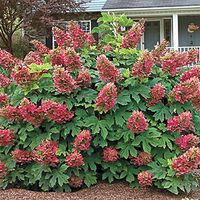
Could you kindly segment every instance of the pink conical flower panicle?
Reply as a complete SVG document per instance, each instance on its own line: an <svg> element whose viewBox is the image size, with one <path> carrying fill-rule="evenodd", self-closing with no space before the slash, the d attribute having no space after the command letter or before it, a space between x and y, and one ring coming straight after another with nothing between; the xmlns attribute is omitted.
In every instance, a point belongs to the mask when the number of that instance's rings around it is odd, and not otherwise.
<svg viewBox="0 0 200 200"><path fill-rule="evenodd" d="M32 157L30 153L29 152L25 150L15 149L16 150L12 151L12 156L13 160L17 163L23 164L28 163L32 161Z"/></svg>
<svg viewBox="0 0 200 200"><path fill-rule="evenodd" d="M197 169L200 165L200 148L196 147L192 147L182 155L172 160L172 169L176 171L176 175L178 176L186 174L188 174L192 173L193 170Z"/></svg>
<svg viewBox="0 0 200 200"><path fill-rule="evenodd" d="M186 135L182 135L176 139L176 142L175 142L178 147L183 151L188 150L189 148L197 146L199 144L199 140L198 136L197 136L193 134L188 134Z"/></svg>
<svg viewBox="0 0 200 200"><path fill-rule="evenodd" d="M106 83L110 82L114 83L120 80L121 79L120 75L120 71L115 67L111 61L109 61L107 57L103 54L97 57L97 64L96 66L100 76L100 79Z"/></svg>
<svg viewBox="0 0 200 200"><path fill-rule="evenodd" d="M0 129L0 146L4 146L11 145L14 143L14 135L13 131L12 131L8 129Z"/></svg>
<svg viewBox="0 0 200 200"><path fill-rule="evenodd" d="M56 166L59 160L58 159L56 155L56 154L58 150L58 142L57 142L50 140L45 140L38 146L34 149L32 153L33 159L33 160L41 165L47 165L47 164L51 166Z"/></svg>
<svg viewBox="0 0 200 200"><path fill-rule="evenodd" d="M147 100L149 106L153 106L160 102L164 97L165 95L165 89L163 85L159 83L157 84L151 89L150 94L150 99Z"/></svg>
<svg viewBox="0 0 200 200"><path fill-rule="evenodd" d="M66 157L66 165L70 167L79 167L85 164L84 163L84 162L82 154L77 150L75 150L75 151L71 153L67 156Z"/></svg>
<svg viewBox="0 0 200 200"><path fill-rule="evenodd" d="M107 147L103 149L103 161L106 162L114 162L118 160L119 158L119 153L116 149L115 147L111 146L109 147Z"/></svg>
<svg viewBox="0 0 200 200"><path fill-rule="evenodd" d="M174 117L167 120L167 130L172 131L170 132L174 132L178 131L179 132L192 130L194 129L194 125L192 121L191 122L192 118L192 114L188 111L184 112L177 116L174 116Z"/></svg>
<svg viewBox="0 0 200 200"><path fill-rule="evenodd" d="M99 93L97 98L96 99L96 105L98 110L101 111L105 112L106 113L112 109L115 105L115 103L117 96L117 90L116 86L112 83L107 83L102 89Z"/></svg>
<svg viewBox="0 0 200 200"><path fill-rule="evenodd" d="M56 48L50 52L50 56L52 64L54 67L59 66L61 66L70 72L73 71L81 70L83 68L81 62L79 55L77 54L73 48L62 49L60 48Z"/></svg>
<svg viewBox="0 0 200 200"><path fill-rule="evenodd" d="M69 111L67 106L63 104L60 104L49 100L47 101L42 101L41 108L43 112L47 115L49 119L53 120L61 124L65 123L73 118L74 114Z"/></svg>
<svg viewBox="0 0 200 200"><path fill-rule="evenodd" d="M92 138L91 134L89 130L84 130L78 134L75 139L73 145L74 143L74 147L78 149L79 150L80 150L84 151L89 149L91 140L92 140Z"/></svg>
<svg viewBox="0 0 200 200"><path fill-rule="evenodd" d="M139 184L142 186L151 186L153 181L153 176L150 172L144 171L143 171L139 173L137 177L138 179Z"/></svg>
<svg viewBox="0 0 200 200"><path fill-rule="evenodd" d="M128 32L123 38L122 44L122 48L136 48L137 45L140 41L145 29L144 24L145 26L145 21L146 20L142 19L138 22L134 23L132 27Z"/></svg>
<svg viewBox="0 0 200 200"><path fill-rule="evenodd" d="M58 67L57 66L54 70L53 75L54 85L58 92L61 93L66 92L64 93L69 93L69 94L73 92L73 90L77 88L79 86L76 83L76 82L72 77L68 71L63 69L64 68Z"/></svg>
<svg viewBox="0 0 200 200"><path fill-rule="evenodd" d="M184 103L194 99L197 98L200 92L200 82L198 78L196 77L194 77L192 78L180 83L181 84L176 85L170 93L169 96L173 99L174 99L179 102Z"/></svg>
<svg viewBox="0 0 200 200"><path fill-rule="evenodd" d="M145 50L140 57L137 62L133 65L132 70L132 76L136 76L140 78L144 78L149 76L151 74L152 70L153 67L155 63L154 64L154 59L150 52L147 50Z"/></svg>
<svg viewBox="0 0 200 200"><path fill-rule="evenodd" d="M128 120L128 125L127 125L130 130L136 134L141 133L147 130L148 128L148 124L143 113L139 111L133 111L132 115L131 116Z"/></svg>

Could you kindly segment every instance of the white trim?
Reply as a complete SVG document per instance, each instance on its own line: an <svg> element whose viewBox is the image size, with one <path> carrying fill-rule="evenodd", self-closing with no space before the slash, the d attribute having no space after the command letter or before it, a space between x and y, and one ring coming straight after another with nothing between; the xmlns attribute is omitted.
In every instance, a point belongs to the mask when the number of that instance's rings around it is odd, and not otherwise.
<svg viewBox="0 0 200 200"><path fill-rule="evenodd" d="M164 38L164 18L161 18L160 21L160 40L161 42Z"/></svg>
<svg viewBox="0 0 200 200"><path fill-rule="evenodd" d="M141 45L140 46L141 50L142 50L146 49L144 47L144 33L141 38Z"/></svg>
<svg viewBox="0 0 200 200"><path fill-rule="evenodd" d="M120 9L122 8L116 9L102 9L103 13L104 11L107 12L126 11L131 11L146 10L169 10L167 9L173 10L180 9L178 10L183 9L196 9L194 8L200 9L200 5L198 6L182 6L166 7L157 7L141 8L124 8Z"/></svg>
<svg viewBox="0 0 200 200"><path fill-rule="evenodd" d="M53 32L52 35L52 49L55 49L55 40Z"/></svg>
<svg viewBox="0 0 200 200"><path fill-rule="evenodd" d="M173 25L173 45L174 49L178 50L179 44L179 32L178 28L179 30L178 23L178 15L177 14L173 14L173 23L172 21Z"/></svg>

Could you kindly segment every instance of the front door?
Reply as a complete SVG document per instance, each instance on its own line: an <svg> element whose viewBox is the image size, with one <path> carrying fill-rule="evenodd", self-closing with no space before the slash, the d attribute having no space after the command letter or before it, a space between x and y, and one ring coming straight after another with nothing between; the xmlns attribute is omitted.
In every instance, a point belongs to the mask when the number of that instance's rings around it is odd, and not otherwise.
<svg viewBox="0 0 200 200"><path fill-rule="evenodd" d="M160 42L160 21L147 21L145 24L144 42L144 48L147 49L151 50L154 49L155 45L159 42Z"/></svg>

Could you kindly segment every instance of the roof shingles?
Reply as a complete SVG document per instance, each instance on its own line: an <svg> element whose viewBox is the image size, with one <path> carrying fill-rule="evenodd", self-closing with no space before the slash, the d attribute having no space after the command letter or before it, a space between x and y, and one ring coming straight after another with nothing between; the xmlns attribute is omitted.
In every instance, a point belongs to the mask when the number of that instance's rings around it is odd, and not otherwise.
<svg viewBox="0 0 200 200"><path fill-rule="evenodd" d="M107 0L91 0L87 2L86 5L86 11L90 12L97 11L101 12L104 5L106 1Z"/></svg>
<svg viewBox="0 0 200 200"><path fill-rule="evenodd" d="M107 0L103 8L104 9L116 9L141 8L145 8L162 7L169 7L194 6L200 6L200 0Z"/></svg>

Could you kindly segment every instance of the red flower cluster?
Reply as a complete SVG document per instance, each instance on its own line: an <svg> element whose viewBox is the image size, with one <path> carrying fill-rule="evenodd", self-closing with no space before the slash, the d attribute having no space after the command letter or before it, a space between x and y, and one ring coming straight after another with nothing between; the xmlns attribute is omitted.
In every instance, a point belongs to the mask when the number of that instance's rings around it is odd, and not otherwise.
<svg viewBox="0 0 200 200"><path fill-rule="evenodd" d="M133 165L141 166L146 165L150 162L152 161L152 157L151 154L150 154L146 152L140 152L137 157L131 157L130 163Z"/></svg>
<svg viewBox="0 0 200 200"><path fill-rule="evenodd" d="M87 36L85 45L88 47L96 44L96 41L93 35L94 34L88 33L87 32Z"/></svg>
<svg viewBox="0 0 200 200"><path fill-rule="evenodd" d="M191 172L199 167L200 163L200 148L196 147L192 147L182 155L172 160L172 169L176 171L176 175L178 176L186 174L190 174Z"/></svg>
<svg viewBox="0 0 200 200"><path fill-rule="evenodd" d="M197 146L199 142L199 140L198 136L197 136L193 134L189 134L185 135L182 135L176 139L176 143L179 148L183 151L188 150L189 148Z"/></svg>
<svg viewBox="0 0 200 200"><path fill-rule="evenodd" d="M162 69L165 73L169 73L172 77L176 76L176 75L183 66L186 66L195 62L198 56L199 52L197 50L193 49L192 49L187 52L181 53L177 51L172 51L164 57L163 56L162 65Z"/></svg>
<svg viewBox="0 0 200 200"><path fill-rule="evenodd" d="M90 71L88 69L84 69L80 71L77 78L76 79L76 83L80 86L85 87L89 87L91 84L91 80Z"/></svg>
<svg viewBox="0 0 200 200"><path fill-rule="evenodd" d="M11 81L8 77L0 73L0 86L4 88L9 86L11 82Z"/></svg>
<svg viewBox="0 0 200 200"><path fill-rule="evenodd" d="M95 39L94 39L93 35L87 33L82 30L78 24L72 23L71 23L68 30L69 34L71 38L71 42L73 43L73 47L75 48L79 48L79 49L83 47L84 45L89 46L93 45L95 43Z"/></svg>
<svg viewBox="0 0 200 200"><path fill-rule="evenodd" d="M6 163L5 163L0 160L0 179L4 178L7 174L7 170Z"/></svg>
<svg viewBox="0 0 200 200"><path fill-rule="evenodd" d="M79 150L88 150L90 146L90 141L91 143L92 138L91 134L89 130L84 130L78 134L75 139L73 144L75 145L73 146Z"/></svg>
<svg viewBox="0 0 200 200"><path fill-rule="evenodd" d="M119 153L116 149L115 147L111 146L109 147L107 147L103 149L103 161L106 162L113 162L117 161L120 157L119 158Z"/></svg>
<svg viewBox="0 0 200 200"><path fill-rule="evenodd" d="M8 95L6 94L1 94L0 92L0 104L2 105L8 102Z"/></svg>
<svg viewBox="0 0 200 200"><path fill-rule="evenodd" d="M53 27L52 30L54 38L59 47L68 47L72 46L71 39L71 38L68 32L65 32L60 29L56 27Z"/></svg>
<svg viewBox="0 0 200 200"><path fill-rule="evenodd" d="M44 120L44 113L42 111L42 106L38 107L33 103L27 99L25 97L21 102L19 108L18 107L19 111L19 112L22 117L24 121L26 121L35 126L39 126Z"/></svg>
<svg viewBox="0 0 200 200"><path fill-rule="evenodd" d="M193 67L189 70L185 71L182 75L180 79L181 82L184 82L194 77L195 77L199 78L200 81L200 67L200 66L195 66L197 67Z"/></svg>
<svg viewBox="0 0 200 200"><path fill-rule="evenodd" d="M192 78L180 83L181 84L176 85L170 93L169 96L173 98L177 101L183 103L184 103L191 100L195 99L198 95L200 91L200 82L198 78L196 77L194 77Z"/></svg>
<svg viewBox="0 0 200 200"><path fill-rule="evenodd" d="M139 173L137 177L138 179L139 184L142 186L151 186L153 181L153 175L150 173L146 171L143 171Z"/></svg>
<svg viewBox="0 0 200 200"><path fill-rule="evenodd" d="M53 120L61 124L65 123L65 122L69 121L73 118L74 114L69 111L66 105L57 103L49 100L47 101L42 101L42 106L41 104L43 112L52 120Z"/></svg>
<svg viewBox="0 0 200 200"><path fill-rule="evenodd" d="M38 65L42 64L42 60L40 56L37 52L30 51L25 57L24 59L24 63L25 65L29 65L33 63L37 64Z"/></svg>
<svg viewBox="0 0 200 200"><path fill-rule="evenodd" d="M21 85L25 85L31 83L36 80L38 79L38 73L30 73L30 70L28 66L17 65L12 71L11 76L17 83Z"/></svg>
<svg viewBox="0 0 200 200"><path fill-rule="evenodd" d="M45 118L47 115L50 119L62 124L66 122L71 120L72 117L73 119L74 114L69 111L66 105L50 101L51 100L46 101L42 101L42 105L38 107L33 103L27 99L23 99L19 107L14 107L9 105L0 109L0 116L5 118L11 121L14 120L18 120L16 121L22 120L26 121L30 123L35 126L39 126L43 121Z"/></svg>
<svg viewBox="0 0 200 200"><path fill-rule="evenodd" d="M128 128L133 132L136 134L146 131L148 128L148 124L143 113L139 111L133 111L132 115L131 116L128 120Z"/></svg>
<svg viewBox="0 0 200 200"><path fill-rule="evenodd" d="M164 39L165 40L162 40L160 44L155 46L155 49L151 51L151 53L155 61L155 63L159 64L161 63L161 59L166 53L168 49L167 48L169 44L169 42Z"/></svg>
<svg viewBox="0 0 200 200"><path fill-rule="evenodd" d="M103 47L103 50L106 52L111 51L112 53L113 49L112 46L109 44L107 44L107 45Z"/></svg>
<svg viewBox="0 0 200 200"><path fill-rule="evenodd" d="M37 51L38 51L40 55L46 54L50 53L49 52L48 46L47 48L44 44L37 40L32 40L31 42L34 46Z"/></svg>
<svg viewBox="0 0 200 200"><path fill-rule="evenodd" d="M54 37L58 46L63 48L70 47L77 48L81 48L85 45L89 46L95 43L95 40L93 36L92 35L85 32L80 28L80 26L74 23L71 23L68 28L68 31L65 32L56 27L53 27L52 29Z"/></svg>
<svg viewBox="0 0 200 200"><path fill-rule="evenodd" d="M32 161L32 157L30 153L29 152L25 150L15 149L16 150L12 151L12 156L13 160L17 163L23 164L28 163Z"/></svg>
<svg viewBox="0 0 200 200"><path fill-rule="evenodd" d="M157 84L151 89L150 94L150 99L146 100L148 101L148 105L151 106L153 106L160 102L161 100L165 95L165 89L163 85L159 83Z"/></svg>
<svg viewBox="0 0 200 200"><path fill-rule="evenodd" d="M115 103L117 96L117 87L113 84L115 83L107 83L102 89L99 93L97 98L96 99L96 105L98 110L101 111L105 112L105 113L112 109L115 105Z"/></svg>
<svg viewBox="0 0 200 200"><path fill-rule="evenodd" d="M78 176L71 176L69 180L69 185L74 188L78 188L82 186L83 184L83 179L82 179Z"/></svg>
<svg viewBox="0 0 200 200"><path fill-rule="evenodd" d="M15 65L20 63L20 60L12 56L13 55L8 52L4 50L1 50L0 48L0 66L4 68L5 69L12 69Z"/></svg>
<svg viewBox="0 0 200 200"><path fill-rule="evenodd" d="M52 64L55 66L57 65L58 66L60 65L69 71L69 72L74 71L80 69L82 69L82 66L80 58L74 50L73 48L69 48L65 49L58 48L53 50L52 50L50 54Z"/></svg>
<svg viewBox="0 0 200 200"><path fill-rule="evenodd" d="M97 62L96 66L98 71L100 75L100 79L105 82L108 83L108 82L112 82L114 83L120 80L121 76L120 78L120 71L113 65L111 61L109 61L107 57L103 54L97 57Z"/></svg>
<svg viewBox="0 0 200 200"><path fill-rule="evenodd" d="M132 27L124 37L122 43L122 48L135 48L140 41L142 36L144 32L144 29L145 21L146 20L142 19L138 22L134 23Z"/></svg>
<svg viewBox="0 0 200 200"><path fill-rule="evenodd" d="M147 77L151 74L152 70L153 67L155 63L154 64L154 59L151 53L147 50L145 50L142 54L140 58L138 60L133 66L132 71L132 76L137 76L141 78L143 78Z"/></svg>
<svg viewBox="0 0 200 200"><path fill-rule="evenodd" d="M174 116L174 117L167 120L167 130L172 131L170 132L174 132L178 131L179 132L192 130L194 129L194 125L192 121L191 123L192 118L192 114L188 111L186 112L184 112L177 116Z"/></svg>
<svg viewBox="0 0 200 200"><path fill-rule="evenodd" d="M84 162L82 154L77 150L75 150L75 151L71 153L67 156L66 157L66 165L68 165L70 167L78 167L84 165Z"/></svg>
<svg viewBox="0 0 200 200"><path fill-rule="evenodd" d="M69 93L74 92L72 91L78 87L75 80L73 80L73 79L69 72L66 70L60 67L56 67L54 70L53 75L54 85L58 92L60 93L64 92Z"/></svg>
<svg viewBox="0 0 200 200"><path fill-rule="evenodd" d="M32 155L33 156L33 160L41 165L44 165L49 164L51 166L56 166L59 160L58 159L56 156L56 154L58 150L58 143L54 141L49 140L45 140L47 141L44 141L37 147L33 150Z"/></svg>
<svg viewBox="0 0 200 200"><path fill-rule="evenodd" d="M14 135L13 131L9 130L4 130L0 129L0 146L3 146L12 145L14 141Z"/></svg>
<svg viewBox="0 0 200 200"><path fill-rule="evenodd" d="M199 90L197 95L196 98L192 99L192 102L195 107L196 110L200 110L200 90Z"/></svg>
<svg viewBox="0 0 200 200"><path fill-rule="evenodd" d="M5 118L10 121L15 120L21 120L22 118L21 114L20 113L18 108L13 106L8 105L8 106L1 108L0 109L0 116Z"/></svg>
<svg viewBox="0 0 200 200"><path fill-rule="evenodd" d="M186 52L187 57L186 64L187 65L198 62L199 60L199 49L191 49Z"/></svg>

